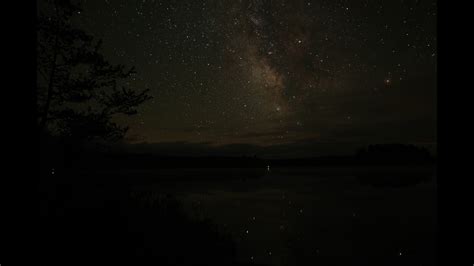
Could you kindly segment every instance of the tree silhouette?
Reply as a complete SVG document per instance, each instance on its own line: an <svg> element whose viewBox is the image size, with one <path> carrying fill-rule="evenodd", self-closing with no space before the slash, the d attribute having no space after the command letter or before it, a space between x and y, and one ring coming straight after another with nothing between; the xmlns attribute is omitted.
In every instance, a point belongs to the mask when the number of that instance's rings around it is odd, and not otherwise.
<svg viewBox="0 0 474 266"><path fill-rule="evenodd" d="M79 141L96 138L109 139L118 139L124 136L128 128L119 125L112 121L116 115L132 115L137 113L137 107L151 97L147 94L148 90L137 91L127 87L124 81L132 77L135 73L134 68L127 69L124 65L114 65L108 62L100 52L102 41L97 41L90 35L73 25L72 17L83 10L79 6L69 0L46 0L38 2L37 45L37 75L38 97L37 105L38 125L41 132L46 131L59 136L68 137Z"/></svg>
<svg viewBox="0 0 474 266"><path fill-rule="evenodd" d="M391 144L378 144L370 145L365 148L361 148L356 151L356 156L360 161L371 162L398 163L405 163L412 162L410 163L421 162L429 162L433 159L428 149L409 144L403 144L393 143Z"/></svg>

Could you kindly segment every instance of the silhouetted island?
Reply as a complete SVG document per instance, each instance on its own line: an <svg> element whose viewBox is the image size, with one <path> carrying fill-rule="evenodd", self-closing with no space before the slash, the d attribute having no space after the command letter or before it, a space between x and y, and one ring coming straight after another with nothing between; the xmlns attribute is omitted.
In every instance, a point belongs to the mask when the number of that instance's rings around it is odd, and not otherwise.
<svg viewBox="0 0 474 266"><path fill-rule="evenodd" d="M84 170L113 169L181 169L195 168L199 169L222 168L258 168L265 169L269 166L273 168L350 167L368 167L401 166L408 167L413 166L434 165L436 161L434 156L425 148L407 144L377 144L358 149L353 155L323 156L314 157L271 159L254 156L168 156L157 153L139 153L108 151L104 150L79 148L51 136L43 137L42 145L46 148L41 149L42 166L47 168L43 170L48 172L53 168L86 169Z"/></svg>

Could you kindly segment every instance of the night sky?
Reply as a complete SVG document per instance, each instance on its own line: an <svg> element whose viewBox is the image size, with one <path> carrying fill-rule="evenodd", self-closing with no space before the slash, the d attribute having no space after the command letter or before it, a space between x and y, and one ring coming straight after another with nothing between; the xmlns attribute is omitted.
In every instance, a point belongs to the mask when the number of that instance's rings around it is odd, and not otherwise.
<svg viewBox="0 0 474 266"><path fill-rule="evenodd" d="M352 153L356 147L374 143L412 143L436 149L436 76L437 72L436 1L336 1L242 1L237 0L201 1L167 1L83 0L83 10L75 18L83 29L103 40L103 52L112 62L136 67L137 75L132 78L129 85L140 89L148 88L154 98L140 107L138 116L117 119L131 127L124 142L163 145L201 145L206 146L239 145L295 148L305 145L322 153Z"/></svg>

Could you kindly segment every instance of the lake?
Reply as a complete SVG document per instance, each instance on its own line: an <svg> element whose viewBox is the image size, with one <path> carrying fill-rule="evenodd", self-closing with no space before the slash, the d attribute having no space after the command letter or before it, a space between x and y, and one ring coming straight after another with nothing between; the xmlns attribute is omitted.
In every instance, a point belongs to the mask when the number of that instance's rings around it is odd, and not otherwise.
<svg viewBox="0 0 474 266"><path fill-rule="evenodd" d="M346 168L306 169L229 169L166 170L167 172L147 172L149 181L145 184L135 186L134 190L145 190L171 194L180 200L187 213L196 219L209 218L223 231L231 234L236 243L238 259L244 262L267 265L435 265L435 239L437 227L436 172L431 166L422 168L361 170ZM361 183L358 178L361 172L370 172L380 178L399 176L410 173L409 177L425 175L431 177L419 183L405 186L376 186Z"/></svg>

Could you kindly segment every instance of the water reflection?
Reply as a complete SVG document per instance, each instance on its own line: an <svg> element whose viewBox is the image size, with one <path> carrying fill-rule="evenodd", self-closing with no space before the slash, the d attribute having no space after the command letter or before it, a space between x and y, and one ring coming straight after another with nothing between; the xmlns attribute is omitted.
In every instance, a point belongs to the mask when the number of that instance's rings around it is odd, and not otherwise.
<svg viewBox="0 0 474 266"><path fill-rule="evenodd" d="M421 262L425 265L434 260L435 200L436 192L432 182L425 176L405 187L391 186L372 186L362 182L367 175L343 173L335 174L308 173L308 169L292 174L286 171L273 171L255 179L248 179L244 182L239 179L228 179L217 182L182 182L175 191L184 204L189 213L201 217L208 217L231 234L237 245L237 256L243 261L272 265L300 265L304 262L312 261L321 265L332 262L347 260L348 265L357 265L358 261L371 265L387 262L401 254L412 262ZM409 256L400 250L412 250ZM414 173L403 177L420 177ZM376 178L373 173L369 178ZM161 184L160 189L167 188Z"/></svg>

